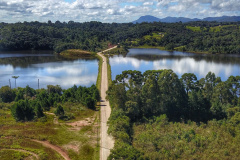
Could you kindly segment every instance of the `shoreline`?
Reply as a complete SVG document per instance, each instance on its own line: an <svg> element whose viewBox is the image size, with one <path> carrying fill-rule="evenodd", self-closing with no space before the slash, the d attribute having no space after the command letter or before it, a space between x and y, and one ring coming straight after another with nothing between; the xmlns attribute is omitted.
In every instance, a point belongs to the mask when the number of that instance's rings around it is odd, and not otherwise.
<svg viewBox="0 0 240 160"><path fill-rule="evenodd" d="M174 50L170 51L172 50L167 50L163 48L165 47L162 47L158 46L160 47L148 46L142 46L136 47L137 46L129 48L130 49L156 49L164 51L172 52L176 51L177 52L190 53L202 55L207 55L211 56L209 55L216 56L232 56L232 57L236 56L240 56L239 54L221 54L219 53L213 54L205 52L188 51L184 51Z"/></svg>

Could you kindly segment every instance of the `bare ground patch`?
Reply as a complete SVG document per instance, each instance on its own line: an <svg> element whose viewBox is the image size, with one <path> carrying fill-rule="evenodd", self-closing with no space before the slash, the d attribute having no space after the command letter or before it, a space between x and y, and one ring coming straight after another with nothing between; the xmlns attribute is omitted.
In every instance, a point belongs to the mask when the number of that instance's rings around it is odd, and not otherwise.
<svg viewBox="0 0 240 160"><path fill-rule="evenodd" d="M57 152L58 153L66 160L70 160L70 159L66 151L65 151L61 148L58 146L53 145L51 144L47 141L31 140L38 143L40 143L44 146L48 148L50 148Z"/></svg>
<svg viewBox="0 0 240 160"><path fill-rule="evenodd" d="M76 131L80 131L83 127L87 126L91 126L94 122L95 118L86 118L83 120L77 121L69 123L65 123L70 126L71 126L70 130Z"/></svg>

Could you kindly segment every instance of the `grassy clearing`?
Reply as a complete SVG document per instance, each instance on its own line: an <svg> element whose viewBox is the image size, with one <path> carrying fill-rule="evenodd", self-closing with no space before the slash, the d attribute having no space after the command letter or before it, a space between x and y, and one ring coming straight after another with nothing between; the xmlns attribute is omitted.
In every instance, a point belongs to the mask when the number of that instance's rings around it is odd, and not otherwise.
<svg viewBox="0 0 240 160"><path fill-rule="evenodd" d="M160 32L154 32L149 35L144 36L145 40L154 38L160 40L163 36L164 38L164 33Z"/></svg>
<svg viewBox="0 0 240 160"><path fill-rule="evenodd" d="M157 46L150 46L146 44L143 44L145 45L134 47L135 48L148 48L146 49L151 48L157 49L164 50L165 50L165 47Z"/></svg>
<svg viewBox="0 0 240 160"><path fill-rule="evenodd" d="M196 26L195 27L191 26L186 26L186 28L193 31L194 32L201 32L201 28Z"/></svg>
<svg viewBox="0 0 240 160"><path fill-rule="evenodd" d="M234 25L221 25L219 26L211 27L209 31L212 32L220 32L222 29L232 27L236 26Z"/></svg>
<svg viewBox="0 0 240 160"><path fill-rule="evenodd" d="M77 58L91 58L93 54L92 52L91 54L91 52L78 49L68 49L70 50L66 50L60 53L60 55L65 57L68 58L76 59Z"/></svg>
<svg viewBox="0 0 240 160"><path fill-rule="evenodd" d="M33 152L39 155L40 159L53 159L55 160L63 158L59 154L52 150L48 148L44 147L40 144L36 142L31 141L31 139L46 140L50 142L51 144L59 146L68 152L71 159L99 159L99 140L98 136L99 124L98 125L99 117L99 111L95 111L88 109L80 104L76 103L67 102L62 105L66 114L71 114L76 118L69 122L74 122L83 120L90 117L94 121L89 122L87 126L82 126L83 128L79 130L75 130L75 126L68 125L65 121L59 121L58 125L54 123L55 116L53 113L56 108L52 108L45 117L41 118L37 121L33 122L16 122L12 116L9 107L12 104L3 104L0 110L0 126L1 130L0 135L0 152L2 157L0 159L9 159L7 160L16 159L21 159L30 156L24 153L18 151L2 150L5 149L21 149ZM12 153L14 154L7 154Z"/></svg>

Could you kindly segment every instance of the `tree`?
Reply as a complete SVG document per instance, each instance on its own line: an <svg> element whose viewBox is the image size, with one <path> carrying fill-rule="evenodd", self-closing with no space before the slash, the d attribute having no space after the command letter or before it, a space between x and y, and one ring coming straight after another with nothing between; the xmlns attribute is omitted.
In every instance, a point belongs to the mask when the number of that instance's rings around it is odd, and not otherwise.
<svg viewBox="0 0 240 160"><path fill-rule="evenodd" d="M159 75L158 82L159 89L160 95L160 105L162 109L167 115L170 118L168 119L172 119L179 120L181 116L183 116L187 107L187 96L182 85L182 84L178 78L178 76L171 70L165 70Z"/></svg>
<svg viewBox="0 0 240 160"><path fill-rule="evenodd" d="M153 73L144 78L146 79L141 91L141 95L142 105L143 103L141 110L143 115L147 117L155 116L159 115L162 111L160 105L159 107L160 99L160 94L159 87L157 81L156 75Z"/></svg>
<svg viewBox="0 0 240 160"><path fill-rule="evenodd" d="M12 106L11 111L11 112L13 116L16 121L31 121L34 117L35 115L33 107L31 107L29 101L27 100L21 100L17 102Z"/></svg>
<svg viewBox="0 0 240 160"><path fill-rule="evenodd" d="M224 104L232 104L232 101L234 97L230 90L230 86L226 83L228 82L221 82L219 83L214 87L211 101L213 102L215 101L219 101L219 103Z"/></svg>
<svg viewBox="0 0 240 160"><path fill-rule="evenodd" d="M58 105L58 106L54 113L56 114L54 115L60 116L58 117L64 116L64 110L62 106L60 105Z"/></svg>
<svg viewBox="0 0 240 160"><path fill-rule="evenodd" d="M204 89L204 93L206 98L210 101L212 97L213 91L213 89L216 84L215 83L216 78L214 73L210 72L209 71L205 78Z"/></svg>
<svg viewBox="0 0 240 160"><path fill-rule="evenodd" d="M95 110L96 109L95 105L96 105L95 99L94 101L91 97L87 97L85 100L85 103L88 108L91 109Z"/></svg>
<svg viewBox="0 0 240 160"><path fill-rule="evenodd" d="M11 77L15 79L15 89L16 87L16 79L20 77L18 76L13 76Z"/></svg>
<svg viewBox="0 0 240 160"><path fill-rule="evenodd" d="M34 111L37 118L43 117L44 115L42 108L39 102L38 101L35 105L35 107Z"/></svg>
<svg viewBox="0 0 240 160"><path fill-rule="evenodd" d="M232 95L233 95L232 102L233 105L237 105L238 103L238 99L240 96L240 76L235 76L237 77L231 76L230 76L226 82L229 87L229 89Z"/></svg>
<svg viewBox="0 0 240 160"><path fill-rule="evenodd" d="M128 100L125 104L126 108L125 107L125 111L128 117L130 117L132 121L135 121L139 116L140 110L138 105L137 102L129 101Z"/></svg>
<svg viewBox="0 0 240 160"><path fill-rule="evenodd" d="M26 97L31 97L35 95L36 93L34 89L30 87L29 86L28 84L25 89L25 93Z"/></svg>
<svg viewBox="0 0 240 160"><path fill-rule="evenodd" d="M62 88L58 85L55 86L51 85L47 85L47 89L49 94L52 93L56 93L60 95L62 94Z"/></svg>
<svg viewBox="0 0 240 160"><path fill-rule="evenodd" d="M192 90L197 89L197 78L195 74L191 73L184 73L181 78L180 80L181 80L183 84L185 89L186 89L187 93L188 96L188 92Z"/></svg>
<svg viewBox="0 0 240 160"><path fill-rule="evenodd" d="M188 112L188 118L193 121L198 122L205 122L211 118L209 111L211 106L203 95L200 90L198 91L191 91L193 92L189 93L188 100L188 110L185 112Z"/></svg>
<svg viewBox="0 0 240 160"><path fill-rule="evenodd" d="M15 101L24 100L24 89L19 87L18 88L16 94Z"/></svg>
<svg viewBox="0 0 240 160"><path fill-rule="evenodd" d="M127 100L126 89L125 90L125 85L121 83L119 84L114 84L114 81L113 84L110 86L108 92L107 90L108 96L108 97L114 104L113 108L114 107L116 108L120 108L124 109L125 108L125 104Z"/></svg>
<svg viewBox="0 0 240 160"><path fill-rule="evenodd" d="M12 102L15 98L15 92L8 86L4 86L0 88L0 97L4 103L5 102L8 103L8 102Z"/></svg>

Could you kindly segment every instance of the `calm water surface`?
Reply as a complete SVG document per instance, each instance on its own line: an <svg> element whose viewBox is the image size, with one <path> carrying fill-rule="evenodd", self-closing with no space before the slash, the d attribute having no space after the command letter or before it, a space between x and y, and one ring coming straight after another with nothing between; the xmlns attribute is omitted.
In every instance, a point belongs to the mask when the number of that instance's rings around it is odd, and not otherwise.
<svg viewBox="0 0 240 160"><path fill-rule="evenodd" d="M9 80L10 78L12 88L15 88L15 81L11 76L20 76L16 81L16 87L25 87L28 85L33 88L38 89L38 78L39 80L39 88L47 88L47 85L59 85L63 88L66 89L74 85L89 86L96 83L98 71L98 60L96 59L89 60L85 59L72 60L68 60L58 56L56 56L46 51L37 52L32 53L31 51L23 52L0 52L0 87L7 85L9 85Z"/></svg>
<svg viewBox="0 0 240 160"><path fill-rule="evenodd" d="M232 55L227 56L217 55L210 55L189 53L179 52L176 51L172 52L164 51L156 49L130 49L128 54L124 57L120 55L121 56L115 56L110 58L110 63L112 71L112 79L115 79L116 75L121 74L125 70L138 70L142 72L149 70L172 69L180 78L183 73L194 73L199 79L204 78L209 71L213 72L217 76L221 77L223 81L227 80L229 76L233 75L234 76L240 75L240 56Z"/></svg>

